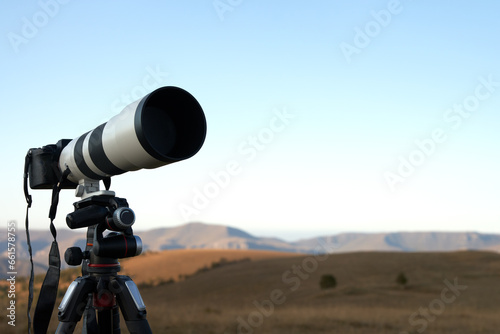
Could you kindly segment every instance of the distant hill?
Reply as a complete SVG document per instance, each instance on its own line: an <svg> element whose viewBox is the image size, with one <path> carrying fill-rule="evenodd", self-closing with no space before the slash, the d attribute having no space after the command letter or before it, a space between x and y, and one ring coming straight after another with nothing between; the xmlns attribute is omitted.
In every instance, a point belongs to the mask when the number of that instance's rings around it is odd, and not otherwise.
<svg viewBox="0 0 500 334"><path fill-rule="evenodd" d="M53 239L52 235L48 229L46 231L36 230L31 230L30 235L35 273L41 273L46 272L48 265L48 256ZM24 229L18 228L16 235L15 269L19 276L28 276L30 271L29 254L26 239L26 234ZM84 230L80 231L74 231L66 229L59 229L57 233L58 246L60 251L63 268L69 267L64 263L64 253L67 248L77 246L83 249L86 243L86 235ZM6 232L0 233L0 240L3 240L0 244L0 278L5 278L6 273L12 271L7 269L8 264L7 259L7 242L3 242L6 238Z"/></svg>
<svg viewBox="0 0 500 334"><path fill-rule="evenodd" d="M500 235L494 234L484 234L473 232L406 232L384 233L348 233L304 239L293 242L289 242L276 238L263 238L252 235L242 230L228 226L199 223L190 223L179 226L155 229L135 233L142 239L144 251L156 251L178 249L227 249L260 250L299 253L341 253L363 251L388 251L411 252L475 250L500 251ZM47 258L52 240L52 236L49 231L31 230L31 238L34 260L38 272L43 272L47 266ZM83 248L85 244L85 229L75 231L61 228L58 232L58 240L62 258L67 247L78 246ZM20 275L28 274L28 253L25 233L18 230L16 245L16 264ZM7 272L7 243L3 241L0 245L0 276ZM6 231L0 234L1 240L6 240ZM62 260L63 268L67 265Z"/></svg>
<svg viewBox="0 0 500 334"><path fill-rule="evenodd" d="M397 232L393 233L345 233L336 235L313 238L296 241L290 243L298 249L310 249L318 245L325 244L331 246L331 252L379 251L394 251L413 252L475 250L481 250L500 251L500 235L494 234L483 234L475 232Z"/></svg>
<svg viewBox="0 0 500 334"><path fill-rule="evenodd" d="M285 241L275 238L262 238L254 236L242 230L222 225L212 225L200 223L191 223L171 228L163 228L140 232L139 234L147 250L185 249L201 248L206 249L244 249L267 250L294 252L300 251L296 247Z"/></svg>

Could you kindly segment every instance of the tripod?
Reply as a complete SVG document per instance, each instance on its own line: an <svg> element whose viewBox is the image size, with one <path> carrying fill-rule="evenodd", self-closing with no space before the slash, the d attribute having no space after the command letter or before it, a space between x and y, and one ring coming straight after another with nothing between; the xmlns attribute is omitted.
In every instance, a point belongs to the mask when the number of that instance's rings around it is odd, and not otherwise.
<svg viewBox="0 0 500 334"><path fill-rule="evenodd" d="M130 334L146 334L153 333L146 319L146 308L136 285L130 277L116 274L121 270L118 258L132 257L138 255L142 252L142 243L140 237L134 236L131 226L135 220L135 216L125 199L115 197L113 191L102 194L88 197L78 202L74 203L75 211L67 216L67 224L72 229L84 227L88 227L85 252L78 247L69 247L65 253L65 261L70 265L82 265L82 275L74 280L68 288L58 309L59 324L55 334L69 334L74 332L77 322L84 316L82 334L120 334L120 309ZM105 230L115 231L103 236Z"/></svg>

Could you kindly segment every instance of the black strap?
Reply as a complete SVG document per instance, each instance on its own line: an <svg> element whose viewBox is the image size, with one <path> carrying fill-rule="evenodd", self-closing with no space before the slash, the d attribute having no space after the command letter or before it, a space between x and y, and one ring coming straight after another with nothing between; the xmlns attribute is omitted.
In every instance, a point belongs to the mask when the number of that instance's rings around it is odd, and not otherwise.
<svg viewBox="0 0 500 334"><path fill-rule="evenodd" d="M34 334L46 334L55 304L60 276L60 255L57 242L57 232L53 222L56 216L57 208L59 200L59 193L62 187L62 184L66 179L70 172L67 168L62 174L58 184L53 186L52 201L49 212L50 224L50 230L54 239L49 254L49 267L42 285L35 311L34 318Z"/></svg>
<svg viewBox="0 0 500 334"><path fill-rule="evenodd" d="M49 268L47 272L41 288L40 293L36 307L34 317L34 334L45 334L47 331L57 295L58 286L60 274L60 264L59 251L57 241L53 240L49 255Z"/></svg>
<svg viewBox="0 0 500 334"><path fill-rule="evenodd" d="M31 317L30 312L32 304L33 298L34 272L34 268L32 256L32 250L30 238L29 227L29 209L32 204L32 197L29 193L28 188L28 175L30 166L31 158L31 150L29 150L26 156L25 161L25 165L23 177L23 185L25 197L27 203L25 223L26 236L28 248L30 264L31 270L30 269L29 289L29 293L27 310L28 324L28 333L31 334Z"/></svg>

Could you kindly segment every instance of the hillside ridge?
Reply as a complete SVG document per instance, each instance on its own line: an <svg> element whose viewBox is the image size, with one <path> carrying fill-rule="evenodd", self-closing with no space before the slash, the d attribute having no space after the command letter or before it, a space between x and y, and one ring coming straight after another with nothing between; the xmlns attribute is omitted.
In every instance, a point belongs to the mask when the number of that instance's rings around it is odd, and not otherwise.
<svg viewBox="0 0 500 334"><path fill-rule="evenodd" d="M432 251L445 252L463 250L479 250L500 252L500 234L486 234L475 232L400 232L378 233L344 233L307 238L291 242L277 238L256 236L235 227L197 222L193 222L177 226L160 228L144 231L136 231L136 235L142 239L143 251L156 251L180 249L214 249L259 250L298 253L343 253L365 251L426 252ZM49 231L31 230L31 238L34 260L38 272L45 270L52 237ZM85 230L69 230L61 229L58 233L59 247L62 259L66 248L76 246L83 248L85 244ZM18 233L16 243L16 255L18 267L25 271L28 267L28 251L25 233ZM1 243L0 248L0 257L4 259L7 255L7 243ZM7 261L0 261L0 272L8 272L1 266L6 266ZM0 235L4 238L6 232L2 231ZM63 268L68 266L62 261Z"/></svg>

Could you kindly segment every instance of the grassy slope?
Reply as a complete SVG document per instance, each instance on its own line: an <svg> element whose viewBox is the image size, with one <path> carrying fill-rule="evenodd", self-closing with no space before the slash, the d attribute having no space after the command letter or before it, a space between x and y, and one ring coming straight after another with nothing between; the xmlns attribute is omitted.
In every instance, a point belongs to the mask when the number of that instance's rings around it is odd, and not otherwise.
<svg viewBox="0 0 500 334"><path fill-rule="evenodd" d="M265 259L287 257L296 257L300 255L293 253L289 253L268 251L246 250L226 250L185 249L181 250L173 250L158 252L147 253L139 257L121 260L122 270L120 274L131 276L134 281L138 284L145 283L156 283L170 279L178 281L180 276L185 275L191 275L201 268L206 267L210 268L214 262L218 262L222 259L230 261L252 260L252 261Z"/></svg>
<svg viewBox="0 0 500 334"><path fill-rule="evenodd" d="M500 272L500 254L485 252L459 252L455 253L358 253L329 255L322 262L312 256L300 256L280 253L260 254L260 260L254 257L252 261L231 264L196 275L176 283L141 287L141 294L147 306L148 318L154 333L365 333L399 333L403 331L410 333L497 333L500 326L500 288L498 284ZM170 251L138 257L124 262L124 267L139 284L143 277L153 277L145 268L176 279L180 273L188 274L223 257L229 260L237 259L232 251ZM445 279L453 283L456 278L459 285L468 286L457 297L449 290L443 296L454 301L442 302L442 293L446 286ZM322 274L333 274L339 283L335 289L321 290L318 284ZM394 280L402 270L409 279L406 289L397 285ZM279 305L268 301L277 290L282 292ZM19 333L24 333L22 322L25 312L24 308L18 312ZM6 321L1 321L0 333L15 333L6 327ZM253 257L243 251L237 251L240 258ZM238 331L238 327L243 321L247 324ZM58 324L54 317L53 328ZM296 266L306 267L307 271Z"/></svg>
<svg viewBox="0 0 500 334"><path fill-rule="evenodd" d="M500 304L498 281L500 272L500 255L492 253L460 252L456 253L360 253L331 255L314 269L314 262L310 256L281 259L274 259L231 265L193 277L183 282L159 288L144 289L142 293L148 307L150 323L160 333L238 333L239 317L252 325L239 332L244 333L396 333L403 331L418 333L424 330L428 333L498 333ZM440 302L446 279L453 283L456 277L458 284L468 286L450 303ZM319 288L320 277L324 274L332 274L337 278L338 286L334 289L326 291ZM280 305L269 306L270 294L277 289L285 294L285 301ZM406 289L396 285L395 280L401 270L409 279ZM292 268L304 265L309 266L310 273L293 274ZM430 308L434 310L411 319L412 314ZM454 296L447 291L444 296L448 301ZM268 306L260 311L256 304Z"/></svg>

